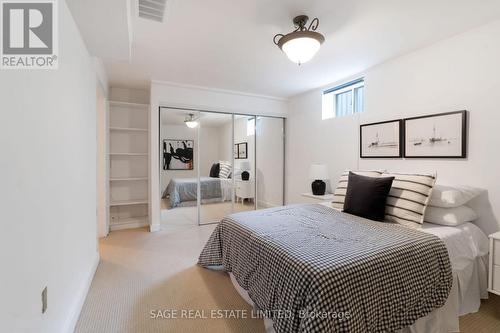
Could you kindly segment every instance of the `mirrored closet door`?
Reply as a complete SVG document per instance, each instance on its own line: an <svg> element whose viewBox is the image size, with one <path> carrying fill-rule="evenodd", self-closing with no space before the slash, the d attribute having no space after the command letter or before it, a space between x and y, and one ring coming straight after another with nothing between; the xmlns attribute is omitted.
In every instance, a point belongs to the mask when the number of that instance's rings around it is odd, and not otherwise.
<svg viewBox="0 0 500 333"><path fill-rule="evenodd" d="M198 150L195 149L198 155L199 181L199 225L205 224L217 223L225 216L232 213L234 200L233 158L232 153L233 115L225 113L200 112L198 120L199 125L199 137Z"/></svg>
<svg viewBox="0 0 500 333"><path fill-rule="evenodd" d="M234 132L233 147L234 169L235 207L234 211L239 212L251 210L255 209L256 178L255 173L255 116L241 115L234 115Z"/></svg>
<svg viewBox="0 0 500 333"><path fill-rule="evenodd" d="M198 225L198 159L197 149L199 132L199 127L196 121L199 117L199 112L179 109L160 108L160 174L161 204L161 223L162 229L180 229L192 226ZM195 120L189 123L191 119Z"/></svg>
<svg viewBox="0 0 500 333"><path fill-rule="evenodd" d="M240 212L283 205L283 164L284 160L283 119L217 112L161 107L160 116L161 224L163 229L182 228L191 226L218 223L223 217L235 212Z"/></svg>
<svg viewBox="0 0 500 333"><path fill-rule="evenodd" d="M284 118L262 117L258 116L256 119L255 135L256 139L256 177L257 181L256 186L256 208L259 209L274 207L284 205Z"/></svg>

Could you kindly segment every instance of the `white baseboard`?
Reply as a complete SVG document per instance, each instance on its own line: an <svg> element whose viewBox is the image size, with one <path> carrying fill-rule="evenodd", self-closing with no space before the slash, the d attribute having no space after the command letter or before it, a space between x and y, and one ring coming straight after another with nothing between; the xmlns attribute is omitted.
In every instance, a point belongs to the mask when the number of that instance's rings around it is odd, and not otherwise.
<svg viewBox="0 0 500 333"><path fill-rule="evenodd" d="M149 222L147 221L141 220L140 219L126 223L119 224L113 225L113 223L110 227L110 231L113 231L127 229L139 228L147 226L149 226Z"/></svg>
<svg viewBox="0 0 500 333"><path fill-rule="evenodd" d="M70 310L68 314L68 318L64 327L63 332L68 333L73 333L81 311L96 271L100 260L99 252L96 252L95 257L89 272L86 278L80 288L76 291L75 296L75 300L74 304Z"/></svg>

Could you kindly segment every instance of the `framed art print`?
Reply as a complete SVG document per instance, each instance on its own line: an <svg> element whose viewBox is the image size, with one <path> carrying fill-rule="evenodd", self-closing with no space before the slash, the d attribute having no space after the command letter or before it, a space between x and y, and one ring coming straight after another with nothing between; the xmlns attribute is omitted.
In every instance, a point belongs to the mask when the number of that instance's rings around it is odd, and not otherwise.
<svg viewBox="0 0 500 333"><path fill-rule="evenodd" d="M238 144L238 159L246 159L248 158L247 151L248 146L247 142L243 142Z"/></svg>
<svg viewBox="0 0 500 333"><path fill-rule="evenodd" d="M193 170L194 165L193 160L193 156L194 140L172 139L164 139L163 142L163 170Z"/></svg>
<svg viewBox="0 0 500 333"><path fill-rule="evenodd" d="M409 118L404 119L405 135L404 143L405 153L405 157L410 158L465 158L467 154L467 111L457 111L438 114Z"/></svg>
<svg viewBox="0 0 500 333"><path fill-rule="evenodd" d="M393 120L381 122L360 125L360 158L398 158L402 157L402 146L401 142L402 138L402 120Z"/></svg>
<svg viewBox="0 0 500 333"><path fill-rule="evenodd" d="M247 142L241 142L243 143L238 143L234 144L234 159L247 159L248 157L247 149L248 145Z"/></svg>

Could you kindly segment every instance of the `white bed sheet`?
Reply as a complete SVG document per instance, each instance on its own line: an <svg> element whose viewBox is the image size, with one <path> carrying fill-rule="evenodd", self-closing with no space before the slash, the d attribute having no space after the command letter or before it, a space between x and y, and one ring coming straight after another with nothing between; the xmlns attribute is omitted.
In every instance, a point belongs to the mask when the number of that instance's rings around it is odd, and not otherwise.
<svg viewBox="0 0 500 333"><path fill-rule="evenodd" d="M403 333L430 333L459 332L459 316L479 311L481 298L488 298L487 287L488 257L489 247L488 238L481 229L472 223L467 223L454 227L437 225L425 222L421 230L435 235L442 239L448 250L453 272L453 286L447 301L444 306L431 312L428 316L419 319L411 326L399 331Z"/></svg>
<svg viewBox="0 0 500 333"><path fill-rule="evenodd" d="M459 332L459 316L478 311L481 298L487 298L487 272L489 244L487 237L482 230L472 223L467 223L454 227L437 225L425 222L421 230L435 235L442 239L448 250L453 272L453 286L447 301L443 307L435 310L427 316L419 319L411 326L399 331L403 333L434 333ZM235 288L248 303L254 305L248 294L237 282L230 272L231 280ZM275 332L270 319L264 319L266 332L271 333ZM321 203L324 205L331 208L331 203Z"/></svg>

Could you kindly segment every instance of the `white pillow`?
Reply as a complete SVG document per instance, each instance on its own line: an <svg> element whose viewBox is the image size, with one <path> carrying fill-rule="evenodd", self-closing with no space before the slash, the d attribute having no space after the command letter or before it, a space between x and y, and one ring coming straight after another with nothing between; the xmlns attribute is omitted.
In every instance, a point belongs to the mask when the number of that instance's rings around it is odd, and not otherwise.
<svg viewBox="0 0 500 333"><path fill-rule="evenodd" d="M431 196L436 179L435 175L427 174L383 173L381 177L394 177L391 189L387 198L385 213L385 218L387 221L394 222L414 228L420 228L423 222L426 209Z"/></svg>
<svg viewBox="0 0 500 333"><path fill-rule="evenodd" d="M219 178L224 179L228 179L231 174L231 171L232 167L230 163L225 161L220 161L219 163L220 165Z"/></svg>
<svg viewBox="0 0 500 333"><path fill-rule="evenodd" d="M468 206L462 205L462 206L450 208L444 208L428 206L425 213L425 222L448 226L457 226L467 222L471 222L477 219L478 217L475 211Z"/></svg>
<svg viewBox="0 0 500 333"><path fill-rule="evenodd" d="M446 208L458 207L465 204L480 194L484 190L468 186L450 186L436 185L433 190L429 204L431 206Z"/></svg>

